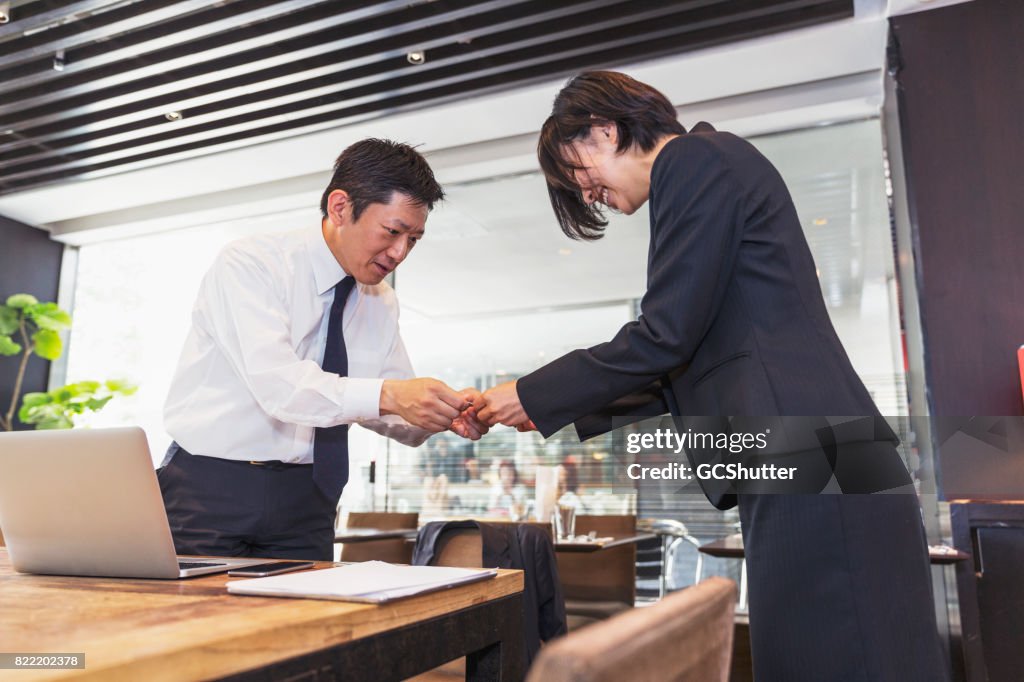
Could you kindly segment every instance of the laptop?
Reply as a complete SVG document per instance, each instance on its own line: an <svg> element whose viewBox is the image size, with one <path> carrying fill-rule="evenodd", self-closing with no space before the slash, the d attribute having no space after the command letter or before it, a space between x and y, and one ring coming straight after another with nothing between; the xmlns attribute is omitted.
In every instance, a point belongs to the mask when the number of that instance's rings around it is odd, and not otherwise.
<svg viewBox="0 0 1024 682"><path fill-rule="evenodd" d="M56 575L172 579L205 575L263 563L268 559L176 556L163 501L143 429L131 428L33 431L0 433L0 521L12 565L19 572Z"/></svg>

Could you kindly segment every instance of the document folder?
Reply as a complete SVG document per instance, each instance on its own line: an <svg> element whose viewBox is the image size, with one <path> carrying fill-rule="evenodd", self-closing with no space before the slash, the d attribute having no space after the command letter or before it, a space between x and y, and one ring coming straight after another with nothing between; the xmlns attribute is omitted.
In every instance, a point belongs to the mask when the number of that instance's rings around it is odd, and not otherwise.
<svg viewBox="0 0 1024 682"><path fill-rule="evenodd" d="M378 604L495 577L496 569L471 569L442 567L397 565L376 561L367 561L334 568L292 573L276 576L227 582L228 593L241 595L325 599Z"/></svg>

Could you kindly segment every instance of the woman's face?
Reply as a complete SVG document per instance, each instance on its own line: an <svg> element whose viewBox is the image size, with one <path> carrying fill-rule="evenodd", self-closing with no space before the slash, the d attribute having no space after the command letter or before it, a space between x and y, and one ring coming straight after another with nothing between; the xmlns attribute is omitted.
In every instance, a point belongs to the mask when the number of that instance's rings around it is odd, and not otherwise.
<svg viewBox="0 0 1024 682"><path fill-rule="evenodd" d="M620 153L617 149L617 127L613 124L593 125L587 138L574 141L565 148L566 159L580 167L573 173L585 204L590 205L596 202L627 215L632 214L648 200L650 181L649 169L645 169L638 156L630 149Z"/></svg>

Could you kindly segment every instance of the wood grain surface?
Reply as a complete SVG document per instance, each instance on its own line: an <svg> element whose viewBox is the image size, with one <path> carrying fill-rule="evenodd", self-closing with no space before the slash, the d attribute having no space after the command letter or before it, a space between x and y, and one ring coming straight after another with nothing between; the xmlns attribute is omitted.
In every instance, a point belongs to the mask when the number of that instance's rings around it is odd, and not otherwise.
<svg viewBox="0 0 1024 682"><path fill-rule="evenodd" d="M252 669L449 613L523 590L522 572L501 570L496 578L379 606L330 601L228 595L224 585L231 579L224 574L172 581L24 575L13 571L6 550L0 548L0 651L27 653L85 653L85 670L0 670L1 680L189 680L208 679ZM319 563L318 569L332 566L328 563Z"/></svg>

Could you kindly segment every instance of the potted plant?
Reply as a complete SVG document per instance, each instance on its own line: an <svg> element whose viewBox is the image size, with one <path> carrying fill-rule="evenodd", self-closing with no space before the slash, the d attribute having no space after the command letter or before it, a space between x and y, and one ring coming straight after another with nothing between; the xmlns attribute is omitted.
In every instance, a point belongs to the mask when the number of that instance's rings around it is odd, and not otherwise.
<svg viewBox="0 0 1024 682"><path fill-rule="evenodd" d="M58 359L64 350L59 332L70 327L72 320L69 314L52 302L39 302L33 295L21 293L8 297L5 305L0 305L0 356L21 356L9 407L0 417L0 429L10 431L15 427L15 415L24 424L34 425L38 429L65 429L74 427L74 417L89 411L100 411L116 394L129 395L135 392L135 386L123 381L83 381L66 385L47 392L32 392L25 395L20 410L17 406L29 358L34 355L50 361Z"/></svg>

